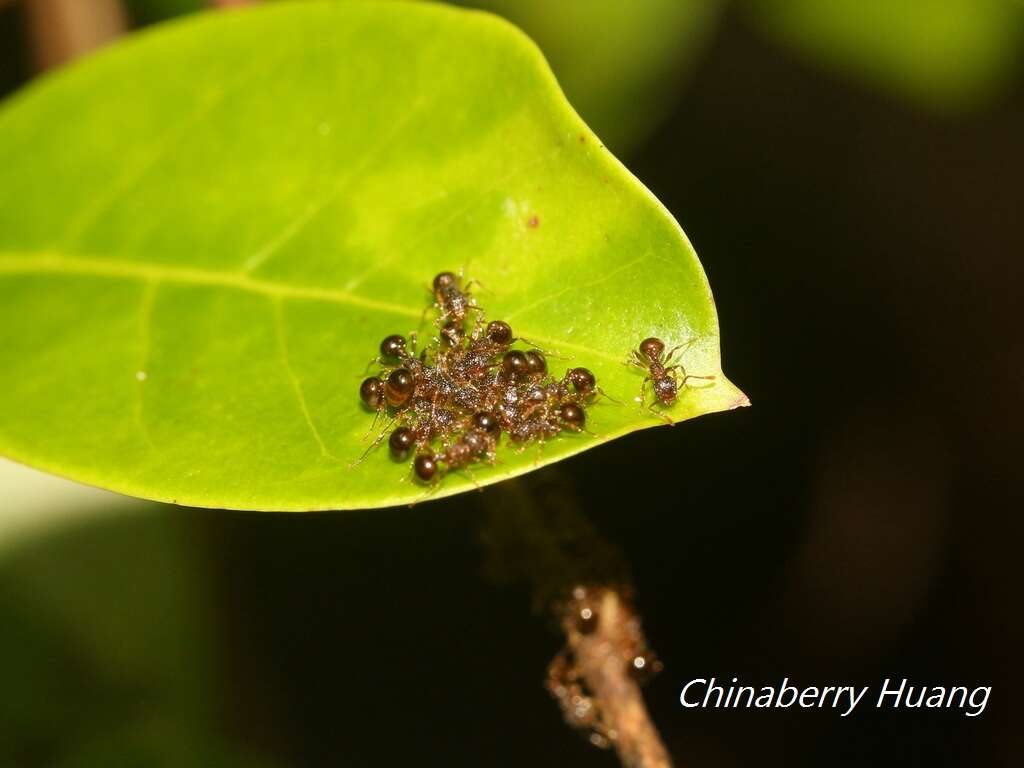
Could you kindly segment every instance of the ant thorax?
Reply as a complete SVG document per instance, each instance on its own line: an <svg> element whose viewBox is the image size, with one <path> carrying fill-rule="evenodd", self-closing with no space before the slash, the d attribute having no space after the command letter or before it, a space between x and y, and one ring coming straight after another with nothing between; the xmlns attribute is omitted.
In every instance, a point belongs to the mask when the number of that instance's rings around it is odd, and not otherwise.
<svg viewBox="0 0 1024 768"><path fill-rule="evenodd" d="M461 286L461 279L452 272L442 272L435 276L432 287L434 296L435 307L439 310L440 314L437 323L442 330L447 323L452 322L456 323L461 331L461 326L469 311L475 308L475 302Z"/></svg>
<svg viewBox="0 0 1024 768"><path fill-rule="evenodd" d="M678 392L678 387L675 379L670 376L665 375L661 375L656 378L654 378L652 384L655 395L659 401L666 404L670 404L676 399Z"/></svg>

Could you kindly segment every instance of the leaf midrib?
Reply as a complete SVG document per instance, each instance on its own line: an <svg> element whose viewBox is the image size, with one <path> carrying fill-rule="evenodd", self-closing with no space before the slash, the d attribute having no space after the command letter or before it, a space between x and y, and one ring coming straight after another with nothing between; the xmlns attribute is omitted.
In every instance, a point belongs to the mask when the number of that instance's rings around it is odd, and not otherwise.
<svg viewBox="0 0 1024 768"><path fill-rule="evenodd" d="M294 285L256 278L246 274L98 257L90 258L68 255L53 250L36 252L16 251L0 251L0 274L61 274L90 276L221 287L244 291L276 299L289 298L322 301L381 311L410 318L422 319L422 313L401 305L371 299L343 290ZM622 359L597 349L536 333L529 329L523 328L524 336L534 341L594 356L610 362L621 363Z"/></svg>
<svg viewBox="0 0 1024 768"><path fill-rule="evenodd" d="M71 274L230 288L276 298L295 298L325 301L387 312L408 317L419 318L421 313L404 306L367 298L343 290L295 285L266 280L244 274L135 261L71 256L52 251L36 253L0 251L0 274Z"/></svg>

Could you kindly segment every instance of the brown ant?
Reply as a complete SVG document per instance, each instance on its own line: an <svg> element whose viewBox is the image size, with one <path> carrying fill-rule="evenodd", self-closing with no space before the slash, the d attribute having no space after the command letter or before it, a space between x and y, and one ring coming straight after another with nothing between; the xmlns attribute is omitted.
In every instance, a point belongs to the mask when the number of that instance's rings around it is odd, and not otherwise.
<svg viewBox="0 0 1024 768"><path fill-rule="evenodd" d="M494 356L508 347L513 340L510 326L502 321L491 321L483 331L479 326L464 345L460 342L449 344L449 348L437 357L437 368L450 378L455 386L471 387L478 397L478 388L495 364L491 362Z"/></svg>
<svg viewBox="0 0 1024 768"><path fill-rule="evenodd" d="M469 430L464 433L456 440L447 446L438 456L438 460L445 464L446 472L466 468L472 463L483 460L493 461L494 450L497 440L486 432L475 430Z"/></svg>
<svg viewBox="0 0 1024 768"><path fill-rule="evenodd" d="M448 472L464 469L468 472L471 464L481 461L493 463L500 430L498 423L493 414L486 412L478 412L469 419L469 427L453 441L446 443L443 450L435 454L428 449L418 455L414 462L414 471L418 479L425 483L431 483L439 472L442 476ZM404 457L413 443L413 434L398 434L397 430L393 437L399 444L399 451L393 450L393 455Z"/></svg>
<svg viewBox="0 0 1024 768"><path fill-rule="evenodd" d="M676 401L680 387L685 386L690 379L713 380L715 376L700 376L687 374L682 364L670 364L676 352L680 349L689 345L692 341L678 345L666 354L664 342L654 337L648 337L640 343L638 349L633 350L629 363L645 370L648 374L641 383L640 402L642 408L645 397L647 381L651 382L655 401L648 408L672 425L670 418L653 410L655 404L671 405ZM681 380L676 371L683 371Z"/></svg>
<svg viewBox="0 0 1024 768"><path fill-rule="evenodd" d="M360 386L360 398L367 407L375 411L375 417L364 439L373 431L382 413L386 413L389 406L396 409L396 414L385 428L352 465L356 466L364 460L368 454L381 443L389 428L399 421L404 420L413 412L414 397L417 387L416 377L409 369L402 367L391 370L385 378L376 376L365 379ZM396 444L391 443L393 451Z"/></svg>
<svg viewBox="0 0 1024 768"><path fill-rule="evenodd" d="M566 389L571 388L582 402L590 401L597 396L603 397L617 404L622 405L622 403L609 395L597 385L595 376L588 368L576 367L567 370L560 383L562 387Z"/></svg>
<svg viewBox="0 0 1024 768"><path fill-rule="evenodd" d="M439 311L438 326L444 326L447 322L454 321L460 329L470 311L481 311L476 305L474 300L468 293L469 286L476 281L471 281L463 286L461 277L451 272L446 271L437 274L433 279L432 288L435 304Z"/></svg>

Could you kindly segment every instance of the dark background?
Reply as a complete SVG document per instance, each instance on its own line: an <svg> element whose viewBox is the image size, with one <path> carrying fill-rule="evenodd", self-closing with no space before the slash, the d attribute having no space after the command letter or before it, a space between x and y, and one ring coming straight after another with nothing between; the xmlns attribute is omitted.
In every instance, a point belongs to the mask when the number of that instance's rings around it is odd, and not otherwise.
<svg viewBox="0 0 1024 768"><path fill-rule="evenodd" d="M652 715L680 766L1020 766L1021 543L1019 473L1024 367L1019 302L1024 235L1024 80L1018 71L998 97L965 112L938 112L822 68L770 41L736 8L726 11L693 68L662 96L665 114L625 151L627 165L674 213L700 253L720 310L724 368L752 399L753 408L632 435L513 483L408 509L309 515L242 514L142 505L53 529L0 552L0 763L7 765L461 765L612 766L618 763L566 727L540 683L562 640L525 580L496 555L526 499L522 525L537 525L555 506L588 522L607 548L576 553L589 569L627 563L648 637L666 668L646 689ZM872 691L848 719L833 711L684 710L677 700L683 682L710 675L753 685L872 685ZM969 719L957 710L874 710L872 701L885 677L929 685L994 686L985 714ZM0 83L7 92L32 76L32 45L24 6L0 2Z"/></svg>

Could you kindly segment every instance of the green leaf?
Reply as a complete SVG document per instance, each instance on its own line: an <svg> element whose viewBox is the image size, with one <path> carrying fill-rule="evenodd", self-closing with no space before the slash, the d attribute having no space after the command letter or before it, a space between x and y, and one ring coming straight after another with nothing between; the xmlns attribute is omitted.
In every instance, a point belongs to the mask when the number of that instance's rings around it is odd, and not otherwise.
<svg viewBox="0 0 1024 768"><path fill-rule="evenodd" d="M467 5L495 12L524 29L543 49L570 101L607 146L620 153L629 150L643 140L672 107L690 68L706 46L723 7L720 0L549 0L463 0Z"/></svg>
<svg viewBox="0 0 1024 768"><path fill-rule="evenodd" d="M0 533L0 644L5 695L0 700L0 764L64 766L269 766L246 745L223 734L217 703L227 695L217 664L224 639L222 627L209 607L216 600L204 578L203 548L196 546L200 513L118 498L99 504L95 498L74 499L74 491L60 504L51 503L41 511L44 518L64 505L78 508L60 524L27 532L12 543ZM16 514L37 506L33 497L7 504L6 492L30 476L30 486L38 485L26 469L2 478L5 495L4 514L11 506ZM50 477L55 490L64 482Z"/></svg>
<svg viewBox="0 0 1024 768"><path fill-rule="evenodd" d="M949 112L975 108L990 101L1007 87L1017 73L1024 39L1024 4L1016 0L898 0L754 0L747 4L753 19L772 36L790 46L813 61L930 109Z"/></svg>
<svg viewBox="0 0 1024 768"><path fill-rule="evenodd" d="M123 4L133 22L138 25L150 24L177 16L199 11L211 5L205 0L122 0Z"/></svg>
<svg viewBox="0 0 1024 768"><path fill-rule="evenodd" d="M600 144L567 104L537 48L515 28L489 15L424 4L274 4L226 14L199 14L145 33L34 85L0 110L0 387L0 452L20 462L123 493L196 506L289 510L375 507L452 494L525 472L662 420L633 404L643 373L622 363L639 339L654 334L673 344L695 339L682 358L690 373L718 376L712 387L686 389L670 412L676 421L747 403L720 371L718 323L706 279L689 243L671 216ZM497 465L449 475L430 493L410 482L408 469L378 451L353 469L372 419L356 397L360 377L383 335L418 328L432 276L443 268L461 269L487 287L476 294L489 317L509 319L516 333L566 357L552 366L587 365L622 406L605 401L590 408L587 434L567 435L519 453L503 445Z"/></svg>

